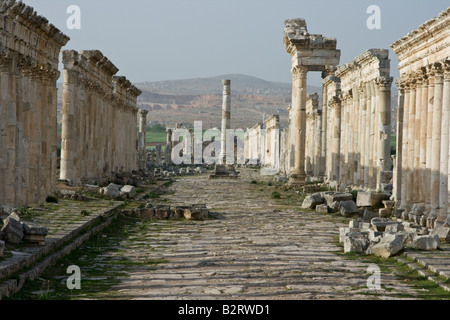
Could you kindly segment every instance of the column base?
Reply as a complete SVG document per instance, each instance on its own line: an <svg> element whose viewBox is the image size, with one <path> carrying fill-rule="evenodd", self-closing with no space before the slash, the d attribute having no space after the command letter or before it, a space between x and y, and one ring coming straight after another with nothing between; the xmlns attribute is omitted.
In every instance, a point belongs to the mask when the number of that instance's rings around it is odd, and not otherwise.
<svg viewBox="0 0 450 320"><path fill-rule="evenodd" d="M293 188L297 188L302 187L306 185L306 174L302 173L292 173L289 178L289 180L288 185Z"/></svg>

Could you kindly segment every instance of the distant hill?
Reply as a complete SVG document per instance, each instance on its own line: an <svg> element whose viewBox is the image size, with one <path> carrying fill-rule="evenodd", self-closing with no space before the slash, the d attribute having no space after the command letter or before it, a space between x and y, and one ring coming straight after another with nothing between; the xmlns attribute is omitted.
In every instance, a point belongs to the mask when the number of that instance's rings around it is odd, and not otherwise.
<svg viewBox="0 0 450 320"><path fill-rule="evenodd" d="M163 124L167 126L173 126L177 123L184 123L191 126L194 121L202 121L205 127L220 126L221 120L222 88L222 79L231 79L232 109L231 113L232 127L237 128L251 127L255 124L274 114L279 114L282 126L287 125L288 114L286 108L290 102L292 85L288 83L273 82L242 74L228 74L205 78L199 78L136 83L133 84L144 92L138 97L138 107L150 111L148 118L150 122ZM321 87L308 86L308 93L316 92L321 96ZM58 84L58 101L60 106L62 99L62 84Z"/></svg>

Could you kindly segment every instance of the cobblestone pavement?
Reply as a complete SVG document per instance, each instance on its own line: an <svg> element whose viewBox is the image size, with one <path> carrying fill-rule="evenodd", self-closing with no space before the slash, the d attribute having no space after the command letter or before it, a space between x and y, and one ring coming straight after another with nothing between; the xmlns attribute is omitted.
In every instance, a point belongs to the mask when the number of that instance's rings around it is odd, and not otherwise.
<svg viewBox="0 0 450 320"><path fill-rule="evenodd" d="M271 182L271 177L261 177L258 170L242 170L240 180L210 180L207 175L187 176L177 179L163 196L150 200L155 204L184 205L204 203L210 210L211 218L202 221L176 220L147 220L134 217L120 216L106 229L52 267L22 290L19 299L99 299L192 300L282 300L337 299L342 300L435 298L434 283L422 281L419 286L400 276L396 269L402 264L393 260L372 260L360 255L344 255L338 243L338 231L341 226L348 225L349 219L335 214L321 214L301 209L302 197L293 191ZM430 253L408 252L422 259L419 263L442 264L447 266L448 251L446 246L442 251ZM66 270L68 265L79 265L81 269L81 290L68 290L66 284L68 277ZM381 291L367 288L368 267L376 262L380 268ZM60 233L56 227L65 225L55 217L49 226L56 236ZM447 293L440 291L438 297L446 299ZM108 202L100 202L98 206L111 206ZM75 206L70 209L78 212L82 209ZM402 257L403 263L411 263Z"/></svg>
<svg viewBox="0 0 450 320"><path fill-rule="evenodd" d="M170 190L172 194L164 197L167 204L175 205L205 203L218 217L199 222L185 221L159 221L154 223L141 235L127 239L121 246L128 248L123 253L131 260L145 259L162 262L151 268L145 267L135 269L114 288L115 298L132 299L286 299L374 299L373 292L367 288L368 263L347 259L335 253L342 251L336 242L339 226L345 225L342 218L329 215L321 215L314 212L300 212L298 206L288 205L291 192L281 193L281 200L270 197L272 190L266 183L264 188L257 180L254 172L245 170L240 180L209 180L207 176L185 177L173 184ZM414 289L397 280L393 274L382 274L383 291L378 292L377 299L398 299L404 295L415 296Z"/></svg>

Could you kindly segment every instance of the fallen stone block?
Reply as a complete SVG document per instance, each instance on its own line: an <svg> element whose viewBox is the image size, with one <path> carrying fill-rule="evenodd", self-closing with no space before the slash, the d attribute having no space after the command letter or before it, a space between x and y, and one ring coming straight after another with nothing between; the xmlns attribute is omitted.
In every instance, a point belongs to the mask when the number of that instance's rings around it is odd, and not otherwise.
<svg viewBox="0 0 450 320"><path fill-rule="evenodd" d="M156 206L155 207L155 218L158 219L165 220L170 218L171 214L170 206L160 205Z"/></svg>
<svg viewBox="0 0 450 320"><path fill-rule="evenodd" d="M378 206L381 202L381 201L386 199L386 195L382 193L371 191L359 191L357 195L357 201L356 203L358 207L374 207Z"/></svg>
<svg viewBox="0 0 450 320"><path fill-rule="evenodd" d="M6 242L13 244L18 244L22 241L23 237L23 227L21 223L20 222L20 217L14 212L13 211L4 221L4 222L3 226L1 230L2 231L4 235L3 237Z"/></svg>
<svg viewBox="0 0 450 320"><path fill-rule="evenodd" d="M189 220L200 220L208 218L209 211L207 210L206 205L202 206L194 205L184 210L184 217Z"/></svg>
<svg viewBox="0 0 450 320"><path fill-rule="evenodd" d="M340 202L337 201L333 202L329 207L327 204L328 208L328 212L332 213L336 213L339 212L340 204Z"/></svg>
<svg viewBox="0 0 450 320"><path fill-rule="evenodd" d="M439 237L436 235L425 235L423 236L416 236L413 240L412 245L415 249L428 251L435 250L439 248L440 242Z"/></svg>
<svg viewBox="0 0 450 320"><path fill-rule="evenodd" d="M386 226L393 224L397 224L397 222L389 220L390 219L380 218L373 218L371 221L371 225L372 225L375 231L384 232L385 232Z"/></svg>
<svg viewBox="0 0 450 320"><path fill-rule="evenodd" d="M130 185L124 185L120 190L120 196L123 198L129 199L133 199L136 195L137 194L136 191L135 187Z"/></svg>
<svg viewBox="0 0 450 320"><path fill-rule="evenodd" d="M401 218L402 217L402 213L406 210L404 209L403 209L397 208L399 209L394 209L393 215L397 218Z"/></svg>
<svg viewBox="0 0 450 320"><path fill-rule="evenodd" d="M173 218L176 219L180 219L184 217L184 211L190 208L187 206L178 206L174 208L176 209L175 210Z"/></svg>
<svg viewBox="0 0 450 320"><path fill-rule="evenodd" d="M388 234L381 238L380 242L374 245L371 249L372 254L383 258L387 258L395 255L400 252L403 248L403 236L399 234Z"/></svg>
<svg viewBox="0 0 450 320"><path fill-rule="evenodd" d="M450 243L450 227L440 226L438 226L433 230L431 234L433 235L437 235L439 238L441 240L445 242Z"/></svg>
<svg viewBox="0 0 450 320"><path fill-rule="evenodd" d="M120 196L120 189L119 185L112 183L110 183L107 187L101 188L99 191L102 195L113 198L116 198Z"/></svg>
<svg viewBox="0 0 450 320"><path fill-rule="evenodd" d="M385 232L388 233L394 233L405 230L404 229L404 226L401 224L397 222L394 223L385 225Z"/></svg>
<svg viewBox="0 0 450 320"><path fill-rule="evenodd" d="M304 200L302 206L302 208L307 209L315 209L317 205L323 204L324 202L324 200L320 193L315 193L311 195L308 195Z"/></svg>
<svg viewBox="0 0 450 320"><path fill-rule="evenodd" d="M362 213L362 219L366 222L370 222L373 218L378 217L378 214L369 210L365 209L364 209Z"/></svg>
<svg viewBox="0 0 450 320"><path fill-rule="evenodd" d="M140 209L139 210L139 217L143 218L144 219L151 219L155 218L155 209L153 208L142 208Z"/></svg>
<svg viewBox="0 0 450 320"><path fill-rule="evenodd" d="M347 200L345 201L341 201L340 203L339 210L342 216L349 217L354 215L359 214L359 212L358 208L353 200Z"/></svg>
<svg viewBox="0 0 450 320"><path fill-rule="evenodd" d="M368 233L366 232L355 232L351 233L347 233L344 237L344 253L353 252L360 253L364 253L369 245Z"/></svg>
<svg viewBox="0 0 450 320"><path fill-rule="evenodd" d="M328 206L325 204L320 204L316 206L316 212L319 213L328 213Z"/></svg>
<svg viewBox="0 0 450 320"><path fill-rule="evenodd" d="M379 211L378 216L382 218L387 218L391 216L392 210L390 209L383 208L379 209Z"/></svg>
<svg viewBox="0 0 450 320"><path fill-rule="evenodd" d="M343 243L344 239L345 236L349 233L355 233L360 231L357 229L344 227L340 227L339 230L339 243Z"/></svg>
<svg viewBox="0 0 450 320"><path fill-rule="evenodd" d="M330 208L334 202L339 202L353 200L353 196L349 193L339 192L325 192L323 193L323 197L325 200L326 203Z"/></svg>

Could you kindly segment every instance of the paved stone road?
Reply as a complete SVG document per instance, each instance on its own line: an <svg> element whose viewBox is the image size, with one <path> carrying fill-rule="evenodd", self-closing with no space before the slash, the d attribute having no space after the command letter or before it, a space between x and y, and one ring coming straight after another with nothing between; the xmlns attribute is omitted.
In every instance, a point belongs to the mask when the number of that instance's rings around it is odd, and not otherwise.
<svg viewBox="0 0 450 320"><path fill-rule="evenodd" d="M251 179L261 179L256 171L244 170L240 180L210 180L205 176L184 177L172 185L170 189L173 193L163 197L172 205L204 203L217 214L217 218L203 221L159 221L151 224L143 234L132 236L122 242L121 247L126 249L122 254L132 261L154 260L163 262L150 267L146 266L136 267L129 271L131 276L122 278L121 283L113 288L114 298L125 299L279 299L374 299L366 285L368 264L343 258L334 252L342 250L336 244L338 228L343 225L343 219L330 215L321 215L314 212L299 212L298 205L286 205L296 201L288 198L292 192L281 193L281 199L273 199L270 195L273 189L266 184L250 183ZM399 294L415 294L414 290L395 279L394 274L382 274L382 285L387 291L376 297L383 299L399 298Z"/></svg>

